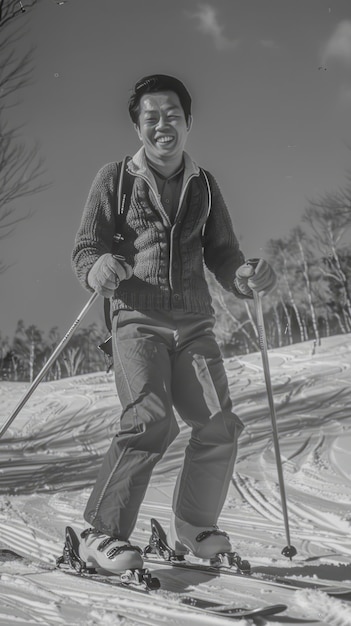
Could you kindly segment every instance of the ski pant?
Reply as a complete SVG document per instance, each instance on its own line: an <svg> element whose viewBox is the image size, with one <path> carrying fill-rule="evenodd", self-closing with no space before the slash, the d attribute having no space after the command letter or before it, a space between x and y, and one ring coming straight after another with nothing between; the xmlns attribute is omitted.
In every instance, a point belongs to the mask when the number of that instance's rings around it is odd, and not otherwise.
<svg viewBox="0 0 351 626"><path fill-rule="evenodd" d="M191 428L191 436L185 452L183 464L174 490L173 509L177 517L196 526L210 526L216 524L227 494L237 450L237 441L244 425L233 412L226 375L219 349L213 331L214 317L180 311L159 311L145 312L121 310L113 318L112 336L116 386L122 407L119 429L105 457L96 482L86 507L84 517L96 530L121 539L128 539L133 530L154 467L180 431L172 407Z"/></svg>

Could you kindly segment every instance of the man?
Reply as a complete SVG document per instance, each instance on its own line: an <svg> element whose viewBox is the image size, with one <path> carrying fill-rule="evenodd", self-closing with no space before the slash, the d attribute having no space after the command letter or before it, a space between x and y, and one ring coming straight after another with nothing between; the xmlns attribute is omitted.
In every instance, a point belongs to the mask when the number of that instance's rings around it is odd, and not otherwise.
<svg viewBox="0 0 351 626"><path fill-rule="evenodd" d="M129 112L142 146L128 164L128 172L133 178L133 188L117 244L112 247L115 233L118 180L116 163L107 164L97 174L89 195L73 250L73 266L83 286L111 299L113 350L116 385L122 408L120 427L103 462L97 481L87 504L84 517L92 527L83 532L79 555L88 565L102 567L115 573L143 566L140 548L128 543L153 469L179 431L172 407L192 429L183 464L175 487L168 539L178 554L190 552L201 558L209 558L232 549L228 535L217 528L217 521L225 500L235 460L238 438L243 425L232 409L225 370L213 332L214 316L203 267L204 262L224 288L240 297L252 297L252 290L268 292L275 284L275 273L263 259L246 262L232 228L231 220L217 183L211 174L203 172L184 150L191 127L191 97L183 84L174 77L153 74L138 81L129 102Z"/></svg>

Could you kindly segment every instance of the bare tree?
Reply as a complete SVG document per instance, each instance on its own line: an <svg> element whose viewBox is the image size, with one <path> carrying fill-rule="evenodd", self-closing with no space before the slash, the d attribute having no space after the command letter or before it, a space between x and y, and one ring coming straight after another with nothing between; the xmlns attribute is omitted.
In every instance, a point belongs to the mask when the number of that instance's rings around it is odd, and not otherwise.
<svg viewBox="0 0 351 626"><path fill-rule="evenodd" d="M306 243L306 236L300 227L296 227L293 231L292 238L292 243L298 252L298 259L304 282L306 295L314 333L316 340L320 346L320 336L313 293L312 283L310 269L310 257L311 257L308 246Z"/></svg>
<svg viewBox="0 0 351 626"><path fill-rule="evenodd" d="M14 0L0 0L0 25L5 26L9 22L13 20L17 15L26 13L27 10L36 4L36 0L25 2Z"/></svg>
<svg viewBox="0 0 351 626"><path fill-rule="evenodd" d="M38 368L38 364L41 359L44 344L43 339L43 334L34 324L26 327L23 320L19 320L17 326L13 343L13 349L14 353L17 357L23 377L31 382L32 382Z"/></svg>
<svg viewBox="0 0 351 626"><path fill-rule="evenodd" d="M287 327L289 339L289 343L292 343L292 329L291 318L288 311L287 304L294 312L296 321L299 331L301 343L306 340L305 330L303 324L300 310L301 304L300 299L301 291L296 288L297 281L296 272L296 258L293 252L291 241L288 237L284 239L271 239L266 246L266 250L273 265L277 269L278 285L277 291L286 316Z"/></svg>
<svg viewBox="0 0 351 626"><path fill-rule="evenodd" d="M286 325L285 324L284 334L287 335L289 345L293 344L293 337L292 330L291 315L289 310L285 302L281 291L278 286L277 290L279 297L279 303L283 311L284 312Z"/></svg>
<svg viewBox="0 0 351 626"><path fill-rule="evenodd" d="M48 185L40 182L44 173L43 162L39 155L39 151L36 145L28 148L20 138L23 125L12 127L6 119L7 111L18 104L18 93L30 83L33 67L32 62L33 49L22 55L18 55L16 45L23 33L24 24L23 19L23 14L36 4L37 0L24 3L11 0L0 0L0 158L0 239L6 238L14 229L19 222L29 217L30 211L26 210L24 215L19 209L15 202L24 197L35 194L47 188ZM0 273L6 269L5 261L0 261Z"/></svg>
<svg viewBox="0 0 351 626"><path fill-rule="evenodd" d="M63 364L69 377L74 376L78 374L84 360L84 353L78 345L74 347L68 347L65 351L63 357Z"/></svg>
<svg viewBox="0 0 351 626"><path fill-rule="evenodd" d="M278 347L282 347L283 343L282 326L278 308L277 303L273 301L272 306L273 318L274 318L276 333L276 341L273 337L272 345L278 345Z"/></svg>
<svg viewBox="0 0 351 626"><path fill-rule="evenodd" d="M322 274L337 290L346 328L351 331L351 295L348 277L343 264L344 249L342 243L351 231L351 184L344 191L326 194L318 200L310 202L303 215L303 219L311 228L316 246L322 256L320 270Z"/></svg>

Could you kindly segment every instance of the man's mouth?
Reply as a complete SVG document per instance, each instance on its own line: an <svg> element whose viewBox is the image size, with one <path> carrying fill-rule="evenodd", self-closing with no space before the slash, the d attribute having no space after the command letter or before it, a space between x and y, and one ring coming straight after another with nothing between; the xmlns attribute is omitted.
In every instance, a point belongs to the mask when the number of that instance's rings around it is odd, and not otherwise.
<svg viewBox="0 0 351 626"><path fill-rule="evenodd" d="M156 138L156 142L158 143L165 144L171 143L174 139L174 137L169 135L164 135L166 136L163 136Z"/></svg>

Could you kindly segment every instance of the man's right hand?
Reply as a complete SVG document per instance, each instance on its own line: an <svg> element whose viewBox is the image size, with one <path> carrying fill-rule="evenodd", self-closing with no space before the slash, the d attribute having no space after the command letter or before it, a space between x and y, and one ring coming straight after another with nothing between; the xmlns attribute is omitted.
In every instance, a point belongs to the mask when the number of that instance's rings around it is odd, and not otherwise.
<svg viewBox="0 0 351 626"><path fill-rule="evenodd" d="M122 280L128 280L134 274L131 266L127 264L123 257L115 256L109 253L105 253L99 258L92 267L88 275L88 283L92 289L105 298L109 298L113 296L116 289Z"/></svg>

